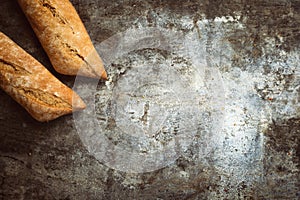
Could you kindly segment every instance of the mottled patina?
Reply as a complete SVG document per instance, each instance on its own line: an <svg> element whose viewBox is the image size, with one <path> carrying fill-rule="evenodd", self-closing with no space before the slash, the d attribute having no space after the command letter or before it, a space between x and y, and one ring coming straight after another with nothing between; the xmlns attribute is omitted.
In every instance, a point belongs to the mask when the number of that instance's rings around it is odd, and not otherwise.
<svg viewBox="0 0 300 200"><path fill-rule="evenodd" d="M0 93L0 199L300 199L300 104L300 76L299 58L300 42L300 2L276 0L270 1L193 1L176 2L172 1L149 1L123 0L119 1L97 0L72 0L96 47L97 45L116 34L131 28L159 27L179 31L185 35L197 33L199 38L193 42L205 45L206 61L208 66L216 68L221 77L224 90L224 105L222 112L224 116L221 129L217 132L199 131L186 151L173 163L161 169L150 172L137 174L118 171L110 168L93 157L83 144L76 130L72 115L60 118L49 123L38 123L20 106L1 90ZM63 82L72 87L76 78L60 75L54 71L48 59L16 1L2 0L0 10L0 29L44 65ZM118 81L118 76L122 76L129 65L133 65L139 62L150 62L154 56L163 60L173 59L178 64L184 65L185 60L174 58L164 52L151 49L134 52L124 59L116 60L114 64L119 68L119 72L109 71L117 77L110 82ZM105 94L106 83L100 82L98 88L104 90L98 95ZM205 112L202 119L209 118L211 112ZM119 142L115 136L114 141Z"/></svg>

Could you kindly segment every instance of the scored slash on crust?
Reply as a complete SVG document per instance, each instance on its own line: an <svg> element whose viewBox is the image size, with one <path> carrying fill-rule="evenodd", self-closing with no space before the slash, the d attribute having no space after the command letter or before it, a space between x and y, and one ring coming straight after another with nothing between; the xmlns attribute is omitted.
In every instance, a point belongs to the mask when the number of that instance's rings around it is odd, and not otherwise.
<svg viewBox="0 0 300 200"><path fill-rule="evenodd" d="M94 78L98 78L107 79L107 75L102 61L95 49L91 40L77 12L69 0L18 0L21 7L49 58L56 71L62 74L69 75L79 75Z"/></svg>
<svg viewBox="0 0 300 200"><path fill-rule="evenodd" d="M50 121L63 115L72 113L72 112L84 109L86 106L82 99L72 90L62 83L56 78L41 64L10 39L2 33L0 31L0 87L21 105L38 121Z"/></svg>

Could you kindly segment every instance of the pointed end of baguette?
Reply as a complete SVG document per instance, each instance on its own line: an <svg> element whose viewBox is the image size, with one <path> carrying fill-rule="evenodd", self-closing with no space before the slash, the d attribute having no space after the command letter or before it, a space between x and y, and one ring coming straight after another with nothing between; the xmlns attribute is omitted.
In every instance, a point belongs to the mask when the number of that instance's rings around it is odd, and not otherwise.
<svg viewBox="0 0 300 200"><path fill-rule="evenodd" d="M88 67L92 74L88 75L87 76L95 78L101 78L105 80L107 80L107 74L105 70L104 65L102 61L102 60L99 55L95 49L93 49L85 59L86 68L87 67Z"/></svg>
<svg viewBox="0 0 300 200"><path fill-rule="evenodd" d="M80 97L75 93L73 94L72 105L72 110L74 111L78 111L82 110L86 108L86 105Z"/></svg>
<svg viewBox="0 0 300 200"><path fill-rule="evenodd" d="M107 80L108 79L106 71L103 71L102 76L101 74L101 78L104 80Z"/></svg>

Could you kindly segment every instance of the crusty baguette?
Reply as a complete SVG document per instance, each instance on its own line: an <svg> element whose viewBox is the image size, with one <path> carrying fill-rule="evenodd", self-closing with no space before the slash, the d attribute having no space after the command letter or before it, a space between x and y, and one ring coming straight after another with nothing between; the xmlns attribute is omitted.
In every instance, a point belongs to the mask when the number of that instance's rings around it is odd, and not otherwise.
<svg viewBox="0 0 300 200"><path fill-rule="evenodd" d="M25 14L48 56L53 66L57 72L67 75L77 75L80 68L80 75L89 77L106 79L107 77L102 61L95 49L87 32L79 16L69 0L18 0L20 6Z"/></svg>
<svg viewBox="0 0 300 200"><path fill-rule="evenodd" d="M81 110L85 108L85 104L79 96L69 88L62 83L49 72L45 67L26 52L9 38L0 31L0 87L21 105L38 121L50 121L63 115L71 113L73 111Z"/></svg>

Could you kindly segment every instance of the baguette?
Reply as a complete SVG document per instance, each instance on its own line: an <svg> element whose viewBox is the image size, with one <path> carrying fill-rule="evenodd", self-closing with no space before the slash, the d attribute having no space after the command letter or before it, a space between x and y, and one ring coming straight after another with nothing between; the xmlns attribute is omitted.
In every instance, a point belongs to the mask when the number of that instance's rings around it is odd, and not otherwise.
<svg viewBox="0 0 300 200"><path fill-rule="evenodd" d="M101 59L96 51L86 30L79 16L69 0L18 0L19 4L26 16L56 71L62 74L69 75L80 75L95 78L99 78L108 79Z"/></svg>
<svg viewBox="0 0 300 200"><path fill-rule="evenodd" d="M49 121L71 112L84 109L86 105L78 95L52 75L46 68L20 47L4 34L0 31L0 87L22 106L37 120L42 122Z"/></svg>

